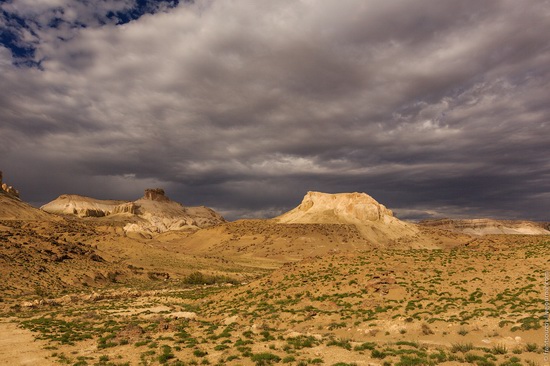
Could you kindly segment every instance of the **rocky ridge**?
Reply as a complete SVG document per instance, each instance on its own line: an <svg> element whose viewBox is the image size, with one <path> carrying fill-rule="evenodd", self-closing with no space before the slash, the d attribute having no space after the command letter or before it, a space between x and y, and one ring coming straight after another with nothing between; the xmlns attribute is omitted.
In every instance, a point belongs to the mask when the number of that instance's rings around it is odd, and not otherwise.
<svg viewBox="0 0 550 366"><path fill-rule="evenodd" d="M10 186L3 182L3 174L1 170L0 172L0 186L3 191L8 194L14 197L19 198L19 191L12 186Z"/></svg>
<svg viewBox="0 0 550 366"><path fill-rule="evenodd" d="M54 218L44 212L33 207L19 198L19 192L12 187L2 183L2 173L0 170L0 185L3 189L0 189L0 220L51 220Z"/></svg>
<svg viewBox="0 0 550 366"><path fill-rule="evenodd" d="M550 223L535 222L523 220L498 220L483 218L485 219L449 219L427 220L422 221L418 224L425 227L432 227L476 236L496 234L529 235L550 235Z"/></svg>
<svg viewBox="0 0 550 366"><path fill-rule="evenodd" d="M147 189L143 197L133 202L121 206L117 209L125 213L134 213L140 220L132 223L128 223L123 229L127 232L133 232L148 235L162 233L168 231L203 228L216 225L225 221L222 216L218 214L213 210L204 206L194 207L185 207L179 203L172 201L165 195L164 190L158 188L156 189Z"/></svg>
<svg viewBox="0 0 550 366"><path fill-rule="evenodd" d="M60 215L74 215L80 217L102 217L112 214L117 208L119 206L127 203L127 201L117 200L101 200L83 196L70 194L60 195L57 199L41 206L41 209L47 212Z"/></svg>
<svg viewBox="0 0 550 366"><path fill-rule="evenodd" d="M82 217L103 217L126 221L124 228L125 233L137 233L143 236L149 236L173 230L197 229L212 226L225 221L222 216L211 209L203 206L197 207L186 207L169 199L162 188L145 189L144 196L136 201L102 200L76 195L63 195L40 208L49 213Z"/></svg>

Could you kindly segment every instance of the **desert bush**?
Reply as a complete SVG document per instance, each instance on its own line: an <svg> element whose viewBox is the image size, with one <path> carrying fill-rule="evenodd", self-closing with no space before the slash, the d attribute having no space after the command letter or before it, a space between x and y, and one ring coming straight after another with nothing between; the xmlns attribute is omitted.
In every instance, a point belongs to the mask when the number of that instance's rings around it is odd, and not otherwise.
<svg viewBox="0 0 550 366"><path fill-rule="evenodd" d="M162 354L158 356L159 363L163 364L168 362L168 360L172 359L175 357L170 346L166 345L163 345L162 348Z"/></svg>
<svg viewBox="0 0 550 366"><path fill-rule="evenodd" d="M208 353L208 352L200 350L201 349L197 349L193 351L193 355L197 357L203 357L207 355Z"/></svg>
<svg viewBox="0 0 550 366"><path fill-rule="evenodd" d="M372 358L383 359L388 355L385 352L374 349L373 351L372 349L371 356Z"/></svg>
<svg viewBox="0 0 550 366"><path fill-rule="evenodd" d="M451 348L451 352L453 353L460 352L465 353L474 349L474 347L472 343L455 343L457 344L452 344Z"/></svg>
<svg viewBox="0 0 550 366"><path fill-rule="evenodd" d="M189 285L210 285L224 283L229 283L234 285L239 284L238 280L226 276L212 275L206 275L199 271L197 271L188 275L183 279L183 283Z"/></svg>
<svg viewBox="0 0 550 366"><path fill-rule="evenodd" d="M434 334L433 330L427 325L429 324L423 323L421 326L421 330L424 335L429 335Z"/></svg>
<svg viewBox="0 0 550 366"><path fill-rule="evenodd" d="M372 342L366 342L354 347L354 350L357 351L370 350L374 350L376 346L376 344Z"/></svg>
<svg viewBox="0 0 550 366"><path fill-rule="evenodd" d="M502 344L498 344L498 345L493 346L491 351L492 351L493 354L504 354L508 353L508 350L506 346Z"/></svg>
<svg viewBox="0 0 550 366"><path fill-rule="evenodd" d="M399 341L394 344L399 345L404 345L416 348L420 347L419 346L419 344L415 342L409 341Z"/></svg>
<svg viewBox="0 0 550 366"><path fill-rule="evenodd" d="M313 337L311 336L297 336L299 337L287 338L287 343L295 349L310 348L315 346L320 343Z"/></svg>
<svg viewBox="0 0 550 366"><path fill-rule="evenodd" d="M349 340L341 340L331 339L327 344L327 346L337 346L345 349L350 350L352 349L351 342L350 344Z"/></svg>
<svg viewBox="0 0 550 366"><path fill-rule="evenodd" d="M256 362L256 366L272 365L270 364L275 363L282 361L280 357L274 354L266 352L262 352L264 353L253 354L251 358L252 361Z"/></svg>

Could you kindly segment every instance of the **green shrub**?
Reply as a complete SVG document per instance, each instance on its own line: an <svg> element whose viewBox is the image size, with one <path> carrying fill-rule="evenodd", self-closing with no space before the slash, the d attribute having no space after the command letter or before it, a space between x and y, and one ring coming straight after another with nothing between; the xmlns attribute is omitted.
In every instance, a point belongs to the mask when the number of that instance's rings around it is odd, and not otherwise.
<svg viewBox="0 0 550 366"><path fill-rule="evenodd" d="M376 346L376 344L372 342L366 342L354 347L354 350L357 351L370 350L374 350Z"/></svg>
<svg viewBox="0 0 550 366"><path fill-rule="evenodd" d="M327 346L337 346L345 349L350 350L352 349L351 342L350 344L349 340L337 340L333 339L327 343Z"/></svg>
<svg viewBox="0 0 550 366"><path fill-rule="evenodd" d="M193 351L193 355L197 357L203 357L207 355L208 353L208 352L200 350L201 349L197 349Z"/></svg>
<svg viewBox="0 0 550 366"><path fill-rule="evenodd" d="M506 346L502 344L498 344L498 345L493 346L491 351L492 351L493 354L507 354L508 352L508 350Z"/></svg>
<svg viewBox="0 0 550 366"><path fill-rule="evenodd" d="M264 353L253 354L251 358L252 361L256 362L256 365L261 366L265 365L269 365L273 363L276 363L281 361L280 357L274 354L266 352L262 352Z"/></svg>
<svg viewBox="0 0 550 366"><path fill-rule="evenodd" d="M211 285L219 283L228 283L236 285L240 283L238 280L225 276L206 275L199 271L197 271L188 275L183 279L183 283L189 285Z"/></svg>
<svg viewBox="0 0 550 366"><path fill-rule="evenodd" d="M379 351L375 349L376 350L372 350L371 355L372 358L384 359L387 355L385 352Z"/></svg>
<svg viewBox="0 0 550 366"><path fill-rule="evenodd" d="M313 347L319 344L319 343L314 337L310 336L297 336L299 337L287 338L287 343L295 349L299 350L300 349Z"/></svg>
<svg viewBox="0 0 550 366"><path fill-rule="evenodd" d="M452 344L451 348L451 352L453 353L460 352L465 353L474 349L474 347L472 343L455 343L457 344Z"/></svg>

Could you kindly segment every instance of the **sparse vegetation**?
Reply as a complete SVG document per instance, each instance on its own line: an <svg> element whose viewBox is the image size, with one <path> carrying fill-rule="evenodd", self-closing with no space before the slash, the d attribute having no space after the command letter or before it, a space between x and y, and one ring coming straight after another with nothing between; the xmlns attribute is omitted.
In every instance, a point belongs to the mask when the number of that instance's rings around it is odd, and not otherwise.
<svg viewBox="0 0 550 366"><path fill-rule="evenodd" d="M349 360L368 359L384 365L435 365L446 362L470 363L479 366L498 366L532 365L543 350L536 342L507 347L497 342L504 337L523 336L524 332L540 329L544 321L540 316L543 272L540 259L550 256L550 246L540 239L520 237L499 245L501 238L476 239L467 247L440 250L387 248L375 251L358 251L353 254L331 253L293 263L269 262L269 268L255 267L249 261L242 265L214 255L198 255L171 273L167 263L171 263L170 241L165 243L154 266L141 263L116 265L102 251L100 266L111 266L100 273L91 273L87 278L97 278L105 288L89 288L78 292L56 293L35 284L28 294L17 297L1 294L3 315L14 320L37 339L36 346L48 354L53 363L76 365L222 365L257 364L320 365L325 364L350 365ZM327 235L345 232L350 243L357 234L352 229L335 226L321 226ZM261 245L271 227L255 234L255 245ZM310 235L299 224L292 228L301 238ZM484 337L494 342L483 349L478 341ZM481 285L486 282L494 283L505 276L507 280L486 288ZM235 226L233 245L240 246ZM56 267L70 266L66 259ZM85 237L75 233L81 242L86 243ZM84 346L94 351L83 352ZM90 239L98 235L89 232Z"/></svg>
<svg viewBox="0 0 550 366"><path fill-rule="evenodd" d="M183 282L188 285L211 285L220 283L239 284L238 280L231 278L227 276L211 275L206 275L199 271L196 271L184 277Z"/></svg>

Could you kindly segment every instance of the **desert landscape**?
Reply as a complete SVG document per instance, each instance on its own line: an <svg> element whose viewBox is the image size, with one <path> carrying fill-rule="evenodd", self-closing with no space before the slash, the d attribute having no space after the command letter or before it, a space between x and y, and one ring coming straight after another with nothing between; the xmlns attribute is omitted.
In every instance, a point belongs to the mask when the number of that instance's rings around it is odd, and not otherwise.
<svg viewBox="0 0 550 366"><path fill-rule="evenodd" d="M550 0L387 0L0 0L0 366L269 366L550 366L550 50Z"/></svg>
<svg viewBox="0 0 550 366"><path fill-rule="evenodd" d="M0 190L0 253L2 281L0 288L0 363L4 365L314 365L543 365L545 361L545 284L550 253L548 223L487 220L435 220L416 223L401 221L389 209L364 193L307 193L297 208L272 219L237 220L231 223L207 207L186 207L171 200L162 189L147 189L143 197L131 202L64 195L37 209L23 202L13 188Z"/></svg>

